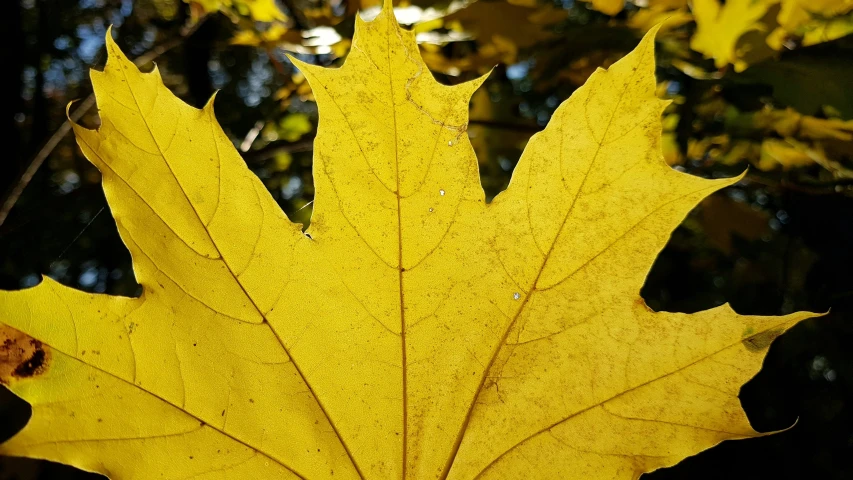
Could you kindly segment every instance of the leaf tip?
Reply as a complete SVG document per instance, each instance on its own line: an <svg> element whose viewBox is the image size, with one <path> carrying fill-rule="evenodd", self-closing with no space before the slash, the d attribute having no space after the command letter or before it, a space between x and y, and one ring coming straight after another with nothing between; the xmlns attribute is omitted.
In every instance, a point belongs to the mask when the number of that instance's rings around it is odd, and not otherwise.
<svg viewBox="0 0 853 480"><path fill-rule="evenodd" d="M669 16L662 21L657 23L648 30L644 37L644 38L649 37L653 40L657 37L656 36L664 25L672 16Z"/></svg>
<svg viewBox="0 0 853 480"><path fill-rule="evenodd" d="M107 29L105 35L105 44L107 48L108 55L112 55L114 50L120 50L114 38L113 31L113 25L109 25Z"/></svg>
<svg viewBox="0 0 853 480"><path fill-rule="evenodd" d="M494 69L493 67L486 73L472 80L450 87L453 88L461 88L462 90L468 98L469 101L474 94L483 84L488 78L491 74Z"/></svg>
<svg viewBox="0 0 853 480"><path fill-rule="evenodd" d="M212 114L214 110L214 104L217 96L220 91L221 90L217 89L211 95L205 104L202 108L203 111L208 112L208 111Z"/></svg>
<svg viewBox="0 0 853 480"><path fill-rule="evenodd" d="M662 30L666 30L678 27L681 23L681 17L674 11L668 14L661 20L653 26L650 30L654 30L655 34L659 33Z"/></svg>
<svg viewBox="0 0 853 480"><path fill-rule="evenodd" d="M664 23L657 23L645 33L639 44L635 49L635 51L640 51L651 54L653 59L654 54L656 37L663 24Z"/></svg>
<svg viewBox="0 0 853 480"><path fill-rule="evenodd" d="M105 44L107 51L107 67L114 65L113 61L122 64L127 63L132 64L132 63L118 45L113 36L112 31L112 25L109 26L105 35Z"/></svg>
<svg viewBox="0 0 853 480"><path fill-rule="evenodd" d="M748 321L745 328L741 334L742 338L741 342L746 349L754 353L759 353L768 349L774 340L804 320L823 316L827 313L818 313L806 311L799 311L780 317L753 317L747 316L744 318L752 318L752 321ZM764 327L757 326L758 324L752 323L755 318L759 318L765 322L771 319L783 319L782 323L778 323ZM734 312L728 304L724 304L733 314Z"/></svg>
<svg viewBox="0 0 853 480"><path fill-rule="evenodd" d="M329 70L329 69L308 63L298 59L289 53L284 53L288 59L306 78L310 82L314 75L317 70Z"/></svg>
<svg viewBox="0 0 853 480"><path fill-rule="evenodd" d="M73 131L78 134L81 129L88 130L84 127L76 122L71 113L71 108L74 103L79 101L75 99L68 102L65 109L66 119L71 126Z"/></svg>
<svg viewBox="0 0 853 480"><path fill-rule="evenodd" d="M489 71L477 78L473 80L472 79L472 83L476 85L476 88L479 88L491 75L497 67L499 65L495 65L489 69Z"/></svg>
<svg viewBox="0 0 853 480"><path fill-rule="evenodd" d="M96 133L99 129L97 128L89 128L76 122L82 116L80 113L80 109L87 110L89 109L84 101L78 108L77 112L72 115L71 110L72 106L79 100L71 100L66 106L66 120L69 124L79 144L80 140L92 142L97 138ZM47 280L52 280L48 276L42 275L41 283ZM94 70L91 73L102 73ZM97 163L91 162L97 166ZM75 115L78 117L75 120Z"/></svg>
<svg viewBox="0 0 853 480"><path fill-rule="evenodd" d="M75 103L76 99L68 102L65 109L66 119L70 122L73 127L77 123L73 121L70 112L71 106Z"/></svg>
<svg viewBox="0 0 853 480"><path fill-rule="evenodd" d="M725 178L713 179L708 181L713 182L718 186L714 191L736 184L742 181L746 176L748 172L748 168L739 174L735 176Z"/></svg>
<svg viewBox="0 0 853 480"><path fill-rule="evenodd" d="M744 171L737 175L728 179L732 182L729 184L734 184L739 182L743 180L745 178L749 171L749 167L747 165L747 167Z"/></svg>

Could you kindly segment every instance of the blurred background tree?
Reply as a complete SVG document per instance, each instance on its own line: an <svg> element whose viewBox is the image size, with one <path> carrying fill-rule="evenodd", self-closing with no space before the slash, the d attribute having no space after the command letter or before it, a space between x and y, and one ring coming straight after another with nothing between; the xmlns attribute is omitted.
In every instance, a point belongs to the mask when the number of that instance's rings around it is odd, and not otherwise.
<svg viewBox="0 0 853 480"><path fill-rule="evenodd" d="M675 169L706 177L733 176L749 168L745 180L705 200L679 227L653 267L642 294L654 309L691 312L730 302L740 313L779 314L797 310L832 311L829 315L800 325L774 342L762 372L742 389L741 399L754 426L761 431L791 429L774 436L724 444L648 477L652 479L853 478L853 328L853 52L853 0L453 0L413 0L396 5L398 20L416 31L425 59L439 81L453 85L488 73L488 80L472 100L468 133L479 157L483 184L489 200L504 188L527 140L546 125L553 111L598 67L605 68L633 48L646 30L663 21L657 53L660 96L673 101L664 113L664 158ZM217 118L247 162L293 221L309 223L313 193L311 158L318 113L306 81L285 56L285 50L310 63L338 66L348 53L357 13L368 19L379 11L379 0L11 0L0 19L7 86L2 104L5 151L0 169L0 289L34 286L43 274L85 291L136 296L139 288L101 190L99 172L83 158L67 128L66 111L88 127L99 122L86 71L104 64L104 37L110 25L122 48L145 70L156 62L167 85L190 104L201 107L215 91ZM68 467L22 459L0 458L0 479L95 478ZM12 435L28 421L28 406L0 387L0 442Z"/></svg>

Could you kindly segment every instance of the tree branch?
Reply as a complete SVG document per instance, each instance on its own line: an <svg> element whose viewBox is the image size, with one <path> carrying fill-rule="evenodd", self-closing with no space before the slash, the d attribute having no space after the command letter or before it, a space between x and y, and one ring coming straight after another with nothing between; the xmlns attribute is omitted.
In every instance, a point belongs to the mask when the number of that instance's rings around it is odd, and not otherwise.
<svg viewBox="0 0 853 480"><path fill-rule="evenodd" d="M0 207L0 227L3 224L25 189L44 162L64 138L71 130L73 122L76 122L96 104L94 94L89 94L77 107L74 112L69 114L67 119L54 133L30 161L28 166L7 193ZM166 41L136 58L133 62L138 66L142 66L153 61L161 55L181 44L198 29L204 21L204 18L194 24L182 28L179 36Z"/></svg>

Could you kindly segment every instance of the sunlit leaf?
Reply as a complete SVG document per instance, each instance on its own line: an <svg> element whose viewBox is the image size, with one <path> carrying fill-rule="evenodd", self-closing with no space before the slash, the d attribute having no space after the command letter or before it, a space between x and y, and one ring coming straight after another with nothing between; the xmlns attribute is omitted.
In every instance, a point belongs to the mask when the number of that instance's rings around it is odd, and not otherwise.
<svg viewBox="0 0 853 480"><path fill-rule="evenodd" d="M666 103L655 96L653 31L634 51L605 71L600 69L556 111L547 128L530 140L507 189L487 205L467 131L469 99L484 79L450 87L437 84L420 58L413 33L399 28L388 7L370 24L359 20L352 50L340 70L297 63L310 82L321 112L313 159L316 199L309 231L288 220L215 122L212 101L199 111L181 102L164 87L157 71L142 75L109 38L106 70L91 74L103 123L97 131L74 126L80 148L102 172L104 191L144 292L137 298L85 294L47 279L34 288L0 294L0 319L3 323L0 380L33 405L33 420L0 453L59 461L117 478L492 478L628 479L677 462L724 440L756 436L737 400L740 386L757 372L772 340L810 313L771 317L737 315L727 305L694 314L652 312L638 295L650 266L684 216L702 199L739 179L707 180L671 170L660 156L661 113Z"/></svg>

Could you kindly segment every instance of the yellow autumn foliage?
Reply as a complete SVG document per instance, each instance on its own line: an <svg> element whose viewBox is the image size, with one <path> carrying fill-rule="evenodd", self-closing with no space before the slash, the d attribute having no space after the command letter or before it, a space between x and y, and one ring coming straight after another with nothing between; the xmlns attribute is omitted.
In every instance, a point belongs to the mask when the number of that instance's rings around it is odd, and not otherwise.
<svg viewBox="0 0 853 480"><path fill-rule="evenodd" d="M798 39L804 47L833 40L853 33L853 0L740 0L736 1L710 0L650 0L637 3L638 8L630 14L627 25L645 31L664 21L667 28L674 28L691 20L696 23L696 30L690 40L690 47L713 59L718 69L732 64L737 72L744 70L750 65L766 59L786 48L791 48L791 40ZM594 9L610 16L619 14L625 7L625 0L584 0Z"/></svg>
<svg viewBox="0 0 853 480"><path fill-rule="evenodd" d="M185 2L194 4L201 8L206 13L213 13L221 11L226 12L235 12L249 17L253 20L259 22L265 22L282 21L286 18L281 10L279 9L274 0L184 0Z"/></svg>

